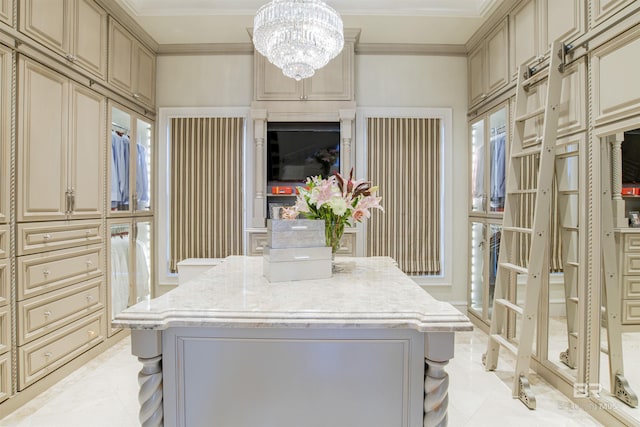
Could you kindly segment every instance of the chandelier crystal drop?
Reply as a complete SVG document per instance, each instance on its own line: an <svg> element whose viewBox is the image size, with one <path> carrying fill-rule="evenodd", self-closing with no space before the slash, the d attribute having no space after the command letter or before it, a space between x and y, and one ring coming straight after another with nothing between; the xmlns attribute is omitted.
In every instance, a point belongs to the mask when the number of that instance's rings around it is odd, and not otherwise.
<svg viewBox="0 0 640 427"><path fill-rule="evenodd" d="M321 68L340 53L344 45L343 24L340 15L332 8L320 0L273 0L258 10L254 19L253 42L256 50L266 57L272 63L282 69L285 76L299 80L312 76L316 70Z"/></svg>

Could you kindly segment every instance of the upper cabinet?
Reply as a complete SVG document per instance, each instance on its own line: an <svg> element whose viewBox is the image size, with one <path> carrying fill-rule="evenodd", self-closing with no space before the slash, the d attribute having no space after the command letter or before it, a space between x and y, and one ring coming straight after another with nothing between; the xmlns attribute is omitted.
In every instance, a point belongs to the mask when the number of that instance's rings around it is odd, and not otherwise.
<svg viewBox="0 0 640 427"><path fill-rule="evenodd" d="M269 62L264 56L257 52L254 53L255 93L255 99L259 101L264 100L354 100L354 73L353 69L354 53L354 42L345 40L344 49L338 56L330 61L326 66L319 70L310 78L299 81L284 76L281 70Z"/></svg>
<svg viewBox="0 0 640 427"><path fill-rule="evenodd" d="M4 23L11 26L13 19L13 0L0 0L0 22Z"/></svg>
<svg viewBox="0 0 640 427"><path fill-rule="evenodd" d="M542 31L541 32L543 38L541 46L545 52L549 50L553 42L557 40L570 41L585 32L586 25L585 0L539 0L540 2Z"/></svg>
<svg viewBox="0 0 640 427"><path fill-rule="evenodd" d="M121 89L138 101L149 107L154 108L155 102L155 89L156 59L155 54L144 46L128 31L114 20L110 18L109 25L109 83Z"/></svg>
<svg viewBox="0 0 640 427"><path fill-rule="evenodd" d="M21 9L19 27L20 31L64 57L71 63L76 64L100 79L105 80L107 71L107 13L92 0L20 0Z"/></svg>
<svg viewBox="0 0 640 427"><path fill-rule="evenodd" d="M611 17L619 11L626 6L632 4L638 0L590 0L592 4L592 25L597 25L601 23L607 19Z"/></svg>
<svg viewBox="0 0 640 427"><path fill-rule="evenodd" d="M507 84L509 80L508 43L507 21L504 20L485 38L469 53L468 60L469 84L469 101L470 105L476 104Z"/></svg>
<svg viewBox="0 0 640 427"><path fill-rule="evenodd" d="M541 54L539 46L540 37L538 19L538 0L530 0L522 3L509 14L510 32L510 43L512 79L516 79L518 68L524 63L528 64L532 62Z"/></svg>
<svg viewBox="0 0 640 427"><path fill-rule="evenodd" d="M104 192L103 169L106 111L106 101L103 96L73 82L52 70L22 57L19 62L20 94L19 98L18 143L18 221L31 221L65 219L98 218L102 217Z"/></svg>
<svg viewBox="0 0 640 427"><path fill-rule="evenodd" d="M9 210L10 206L9 197L10 182L9 159L9 152L11 137L11 109L12 55L9 49L0 44L0 223L6 223L9 219Z"/></svg>

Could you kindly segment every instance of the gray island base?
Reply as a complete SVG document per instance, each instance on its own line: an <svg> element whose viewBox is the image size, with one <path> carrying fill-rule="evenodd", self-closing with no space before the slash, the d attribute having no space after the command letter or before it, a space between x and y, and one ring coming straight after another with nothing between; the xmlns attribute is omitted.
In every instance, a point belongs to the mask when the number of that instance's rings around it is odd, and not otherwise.
<svg viewBox="0 0 640 427"><path fill-rule="evenodd" d="M140 422L143 426L280 427L410 427L447 425L448 376L444 367L454 355L454 332L472 330L469 320L450 304L437 301L399 270L391 257L340 258L338 271L329 279L270 283L262 276L262 258L234 256L189 282L156 299L133 306L117 316L112 325L131 329L132 351L144 365L139 375Z"/></svg>

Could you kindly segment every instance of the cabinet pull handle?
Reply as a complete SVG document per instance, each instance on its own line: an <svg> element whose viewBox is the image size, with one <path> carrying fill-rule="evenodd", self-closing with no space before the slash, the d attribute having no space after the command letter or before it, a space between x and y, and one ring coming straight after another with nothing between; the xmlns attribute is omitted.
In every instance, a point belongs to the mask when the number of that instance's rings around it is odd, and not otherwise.
<svg viewBox="0 0 640 427"><path fill-rule="evenodd" d="M292 226L291 229L294 230L305 230L309 227L305 226Z"/></svg>
<svg viewBox="0 0 640 427"><path fill-rule="evenodd" d="M87 301L90 302L93 300L93 296L89 294L89 295L86 296Z"/></svg>
<svg viewBox="0 0 640 427"><path fill-rule="evenodd" d="M308 259L311 257L309 256L294 256L294 259L299 260L303 260Z"/></svg>
<svg viewBox="0 0 640 427"><path fill-rule="evenodd" d="M46 240L47 240L51 238L51 234L50 233L46 233L43 235L43 239Z"/></svg>
<svg viewBox="0 0 640 427"><path fill-rule="evenodd" d="M45 278L50 274L50 271L45 269L44 271L43 269L43 274Z"/></svg>
<svg viewBox="0 0 640 427"><path fill-rule="evenodd" d="M52 354L52 352L47 352L44 355L47 359L51 358Z"/></svg>
<svg viewBox="0 0 640 427"><path fill-rule="evenodd" d="M51 316L52 312L49 310L48 310L44 312L43 315L48 318L49 317Z"/></svg>
<svg viewBox="0 0 640 427"><path fill-rule="evenodd" d="M91 330L86 331L88 332L89 337L91 337L95 336L95 331Z"/></svg>
<svg viewBox="0 0 640 427"><path fill-rule="evenodd" d="M77 57L71 54L67 54L66 57L66 59L72 62L76 61L77 59Z"/></svg>
<svg viewBox="0 0 640 427"><path fill-rule="evenodd" d="M72 190L71 197L71 205L70 212L71 214L74 210L75 212L75 197L74 190Z"/></svg>
<svg viewBox="0 0 640 427"><path fill-rule="evenodd" d="M139 99L140 97L141 96L137 93L133 93L133 97L136 99Z"/></svg>
<svg viewBox="0 0 640 427"><path fill-rule="evenodd" d="M87 260L84 262L88 265L86 266L91 266L93 265L93 261L91 260Z"/></svg>

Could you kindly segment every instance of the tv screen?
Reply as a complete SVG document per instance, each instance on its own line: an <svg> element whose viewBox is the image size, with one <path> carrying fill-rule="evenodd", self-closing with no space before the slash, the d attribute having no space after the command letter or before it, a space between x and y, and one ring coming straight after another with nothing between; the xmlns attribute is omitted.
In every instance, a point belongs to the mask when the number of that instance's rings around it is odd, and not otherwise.
<svg viewBox="0 0 640 427"><path fill-rule="evenodd" d="M622 144L622 183L629 184L640 184L640 129L629 131L624 133L624 141Z"/></svg>
<svg viewBox="0 0 640 427"><path fill-rule="evenodd" d="M340 169L340 123L327 122L270 122L267 126L267 181L303 182L307 177L321 175L324 179Z"/></svg>

